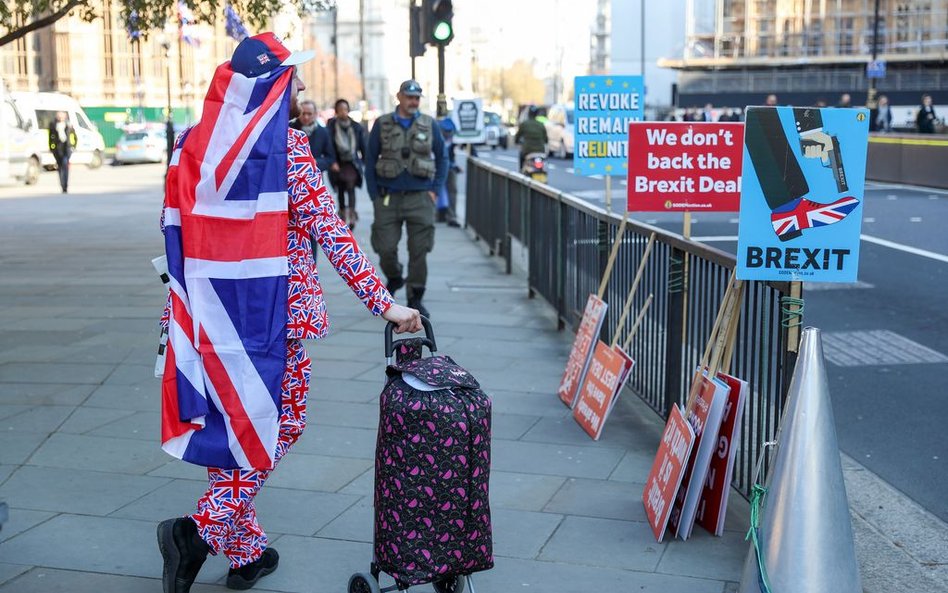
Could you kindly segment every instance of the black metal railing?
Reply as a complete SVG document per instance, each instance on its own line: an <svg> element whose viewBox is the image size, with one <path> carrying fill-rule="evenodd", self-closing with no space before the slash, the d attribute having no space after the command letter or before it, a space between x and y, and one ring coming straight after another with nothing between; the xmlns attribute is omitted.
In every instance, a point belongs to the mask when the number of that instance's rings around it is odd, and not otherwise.
<svg viewBox="0 0 948 593"><path fill-rule="evenodd" d="M710 335L731 274L736 263L732 255L646 224L629 220L603 298L610 305L601 336L608 341L618 332L621 345L627 338L636 317L650 295L654 298L628 349L637 362L627 386L665 419L672 406L685 401L693 375ZM509 270L512 240L527 249L529 293L543 297L556 310L561 327L577 325L589 295L597 291L622 219L578 198L471 157L467 166L466 225L489 246L491 253L507 258ZM750 389L735 466L733 485L747 497L753 485L755 465L765 443L774 439L796 354L789 349L789 330L784 326L781 299L789 295L789 283L747 282L730 373L747 381ZM616 327L651 233L657 236L623 327Z"/></svg>

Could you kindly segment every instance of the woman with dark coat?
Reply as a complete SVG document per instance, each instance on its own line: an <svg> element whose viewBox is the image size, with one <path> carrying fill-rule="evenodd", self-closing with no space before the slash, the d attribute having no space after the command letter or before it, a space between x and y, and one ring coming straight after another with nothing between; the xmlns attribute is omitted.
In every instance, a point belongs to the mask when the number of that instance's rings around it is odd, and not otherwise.
<svg viewBox="0 0 948 593"><path fill-rule="evenodd" d="M56 115L56 119L51 123L48 131L49 137L49 147L54 157L57 166L62 192L67 194L68 188L69 160L72 153L77 144L76 134L68 119L67 113L60 111Z"/></svg>
<svg viewBox="0 0 948 593"><path fill-rule="evenodd" d="M344 99L338 99L335 104L335 116L327 122L327 129L334 145L337 157L329 172L329 179L338 196L340 216L346 221L350 228L354 229L357 218L355 189L362 186L363 181L364 159L366 148L366 135L363 127L349 117L349 103Z"/></svg>

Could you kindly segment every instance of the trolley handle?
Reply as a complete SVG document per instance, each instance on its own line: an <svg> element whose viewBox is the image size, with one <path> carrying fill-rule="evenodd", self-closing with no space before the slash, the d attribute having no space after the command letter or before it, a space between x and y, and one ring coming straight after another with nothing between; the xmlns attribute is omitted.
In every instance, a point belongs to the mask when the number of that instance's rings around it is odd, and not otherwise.
<svg viewBox="0 0 948 593"><path fill-rule="evenodd" d="M393 339L393 334L396 324L392 322L388 322L384 330L385 346L385 355L386 359L391 359L394 354L395 341ZM435 339L432 327L430 322L425 316L421 316L421 320L425 333L423 344L428 347L429 351L433 353L437 351Z"/></svg>

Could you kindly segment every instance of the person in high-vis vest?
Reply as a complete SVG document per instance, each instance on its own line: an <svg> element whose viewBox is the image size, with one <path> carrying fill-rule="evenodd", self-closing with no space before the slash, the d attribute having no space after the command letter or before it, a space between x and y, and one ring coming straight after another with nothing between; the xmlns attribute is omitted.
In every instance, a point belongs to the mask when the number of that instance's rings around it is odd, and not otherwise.
<svg viewBox="0 0 948 593"><path fill-rule="evenodd" d="M446 181L448 165L444 142L435 119L419 111L422 88L415 80L407 80L401 84L397 97L398 105L395 111L379 117L372 128L367 147L365 177L374 209L374 218L371 231L371 244L380 257L380 266L387 279L387 289L393 293L405 285L409 307L417 309L427 318L431 315L422 303L427 283L427 255L434 246L434 219L437 191ZM409 258L406 276L398 257L398 249L403 223L406 228Z"/></svg>

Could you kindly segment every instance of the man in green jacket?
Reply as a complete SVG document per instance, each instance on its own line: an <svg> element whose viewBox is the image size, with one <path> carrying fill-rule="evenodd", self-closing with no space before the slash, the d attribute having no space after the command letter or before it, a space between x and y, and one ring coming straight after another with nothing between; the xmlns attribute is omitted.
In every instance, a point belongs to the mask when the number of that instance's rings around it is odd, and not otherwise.
<svg viewBox="0 0 948 593"><path fill-rule="evenodd" d="M535 106L530 106L528 110L528 117L520 126L515 137L515 142L521 145L519 160L520 164L520 169L522 171L526 155L533 153L546 153L546 144L548 140L545 126L537 120L539 108Z"/></svg>

